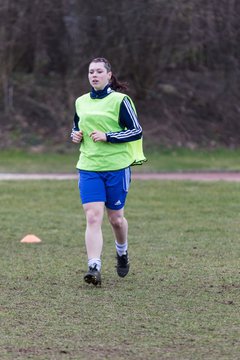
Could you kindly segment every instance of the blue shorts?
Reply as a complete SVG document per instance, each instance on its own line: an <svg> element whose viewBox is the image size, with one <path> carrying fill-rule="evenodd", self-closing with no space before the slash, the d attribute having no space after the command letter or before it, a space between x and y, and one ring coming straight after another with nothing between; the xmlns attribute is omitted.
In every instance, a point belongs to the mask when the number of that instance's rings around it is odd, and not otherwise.
<svg viewBox="0 0 240 360"><path fill-rule="evenodd" d="M92 171L79 170L79 187L82 204L85 204L91 202L104 202L107 208L114 210L118 210L124 207L131 180L131 172L129 167L124 169L113 171L94 172Z"/></svg>

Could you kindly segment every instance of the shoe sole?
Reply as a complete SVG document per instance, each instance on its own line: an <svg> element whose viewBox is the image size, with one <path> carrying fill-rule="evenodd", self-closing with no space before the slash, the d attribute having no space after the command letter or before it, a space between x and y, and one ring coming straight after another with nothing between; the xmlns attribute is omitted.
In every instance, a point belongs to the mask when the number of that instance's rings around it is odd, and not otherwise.
<svg viewBox="0 0 240 360"><path fill-rule="evenodd" d="M89 284L91 284L91 283L95 286L99 285L100 287L101 285L101 280L96 278L98 277L97 276L88 274L84 276L84 281Z"/></svg>

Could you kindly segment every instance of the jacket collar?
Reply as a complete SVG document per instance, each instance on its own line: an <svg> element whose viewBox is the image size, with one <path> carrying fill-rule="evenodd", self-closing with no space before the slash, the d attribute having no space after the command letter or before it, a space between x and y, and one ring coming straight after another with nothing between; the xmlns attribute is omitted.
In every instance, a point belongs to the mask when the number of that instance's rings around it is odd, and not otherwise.
<svg viewBox="0 0 240 360"><path fill-rule="evenodd" d="M92 99L101 99L105 97L110 94L110 93L114 91L114 89L113 91L108 83L104 89L96 91L94 88L91 89L90 96Z"/></svg>

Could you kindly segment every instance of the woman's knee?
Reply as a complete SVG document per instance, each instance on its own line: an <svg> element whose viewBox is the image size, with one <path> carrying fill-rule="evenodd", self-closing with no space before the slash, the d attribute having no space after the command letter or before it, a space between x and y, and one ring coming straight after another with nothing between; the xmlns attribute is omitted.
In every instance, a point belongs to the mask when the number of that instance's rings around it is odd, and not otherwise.
<svg viewBox="0 0 240 360"><path fill-rule="evenodd" d="M121 228L123 226L124 218L122 215L118 214L112 214L108 216L110 224L115 228Z"/></svg>
<svg viewBox="0 0 240 360"><path fill-rule="evenodd" d="M85 210L86 220L88 225L98 225L102 223L103 213L102 214L102 209L97 207L86 207Z"/></svg>
<svg viewBox="0 0 240 360"><path fill-rule="evenodd" d="M101 224L102 219L99 212L93 211L91 210L86 212L86 219L88 224L90 225L94 225Z"/></svg>

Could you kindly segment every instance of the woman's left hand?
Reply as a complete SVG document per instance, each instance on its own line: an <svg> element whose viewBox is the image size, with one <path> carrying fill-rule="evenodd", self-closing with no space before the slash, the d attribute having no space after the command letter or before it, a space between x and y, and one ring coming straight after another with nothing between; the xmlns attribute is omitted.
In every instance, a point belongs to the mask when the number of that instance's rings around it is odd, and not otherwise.
<svg viewBox="0 0 240 360"><path fill-rule="evenodd" d="M100 141L104 142L108 141L107 140L106 134L100 131L96 130L94 130L90 135L90 136L94 142Z"/></svg>

